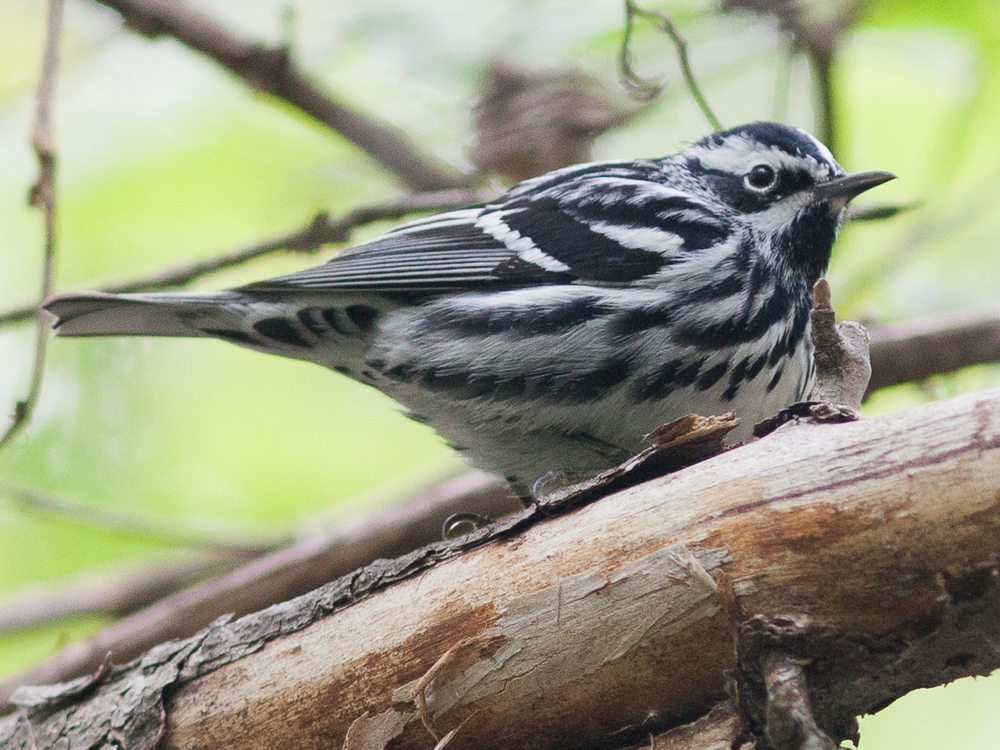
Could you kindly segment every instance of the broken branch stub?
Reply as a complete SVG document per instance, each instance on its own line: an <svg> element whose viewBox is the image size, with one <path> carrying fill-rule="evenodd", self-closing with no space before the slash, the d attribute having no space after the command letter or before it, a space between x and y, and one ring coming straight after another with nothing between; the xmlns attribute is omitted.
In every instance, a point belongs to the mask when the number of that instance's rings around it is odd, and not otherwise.
<svg viewBox="0 0 1000 750"><path fill-rule="evenodd" d="M851 321L836 322L836 315L831 303L830 284L824 279L819 279L814 286L814 305L810 314L817 370L816 382L807 400L842 406L857 411L866 392L871 373L868 332L862 324Z"/></svg>
<svg viewBox="0 0 1000 750"><path fill-rule="evenodd" d="M860 323L850 321L836 322L836 315L831 303L830 287L826 279L819 279L813 287L813 308L810 312L811 336L814 347L816 375L814 384L806 400L794 404L753 426L753 434L757 437L764 437L783 425L796 420L804 420L816 423L837 423L860 419L859 407L864 397L871 374L868 332Z"/></svg>

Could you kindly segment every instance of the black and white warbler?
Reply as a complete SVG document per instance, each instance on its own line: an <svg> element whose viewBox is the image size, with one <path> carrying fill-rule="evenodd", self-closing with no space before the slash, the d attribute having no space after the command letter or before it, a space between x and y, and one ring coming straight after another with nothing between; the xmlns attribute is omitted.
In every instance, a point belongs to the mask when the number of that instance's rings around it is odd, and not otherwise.
<svg viewBox="0 0 1000 750"><path fill-rule="evenodd" d="M752 424L805 397L815 376L809 319L813 283L825 272L846 205L855 195L895 177L886 171L845 174L826 147L802 130L774 123L755 123L710 136L677 155L661 159L581 164L525 181L494 202L414 221L306 271L218 293L79 294L52 298L46 305L60 335L212 336L261 351L315 362L384 391L483 468L502 473L524 498L537 479L553 470L591 471L609 468L641 448L642 435L682 415L734 412L743 420L736 437L748 437Z"/></svg>

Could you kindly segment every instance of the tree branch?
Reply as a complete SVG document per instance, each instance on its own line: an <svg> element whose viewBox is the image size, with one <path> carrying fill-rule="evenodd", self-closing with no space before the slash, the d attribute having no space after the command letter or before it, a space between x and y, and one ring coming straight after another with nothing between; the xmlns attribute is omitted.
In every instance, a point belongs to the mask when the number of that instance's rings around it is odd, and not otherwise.
<svg viewBox="0 0 1000 750"><path fill-rule="evenodd" d="M348 139L397 176L412 190L424 191L448 189L467 184L467 179L452 168L422 153L401 130L354 110L322 90L295 66L289 49L283 46L271 47L231 34L209 17L175 0L95 0L119 13L128 27L149 38L167 35L210 58L240 78L254 90L273 95Z"/></svg>
<svg viewBox="0 0 1000 750"><path fill-rule="evenodd" d="M51 103L59 66L59 52L63 22L64 0L49 0L47 36L40 79L36 94L36 109L31 141L39 166L39 176L29 193L29 203L43 212L45 226L41 289L39 304L51 294L54 279L56 248L56 222L55 181L56 157L51 122ZM47 319L40 315L37 323L35 356L28 393L24 399L16 402L11 423L0 438L0 451L28 424L41 392L49 332ZM38 315L38 306L33 308Z"/></svg>
<svg viewBox="0 0 1000 750"><path fill-rule="evenodd" d="M175 288L192 282L214 272L238 266L261 257L281 251L312 253L330 243L348 242L353 229L382 220L397 219L416 213L444 211L463 207L488 199L491 193L463 190L447 190L412 195L395 200L358 207L339 217L331 217L325 212L317 214L308 225L289 234L204 260L173 266L143 277L100 287L96 291L111 293L124 293ZM28 321L37 315L38 306L30 305L0 313L0 327Z"/></svg>
<svg viewBox="0 0 1000 750"><path fill-rule="evenodd" d="M232 570L239 562L234 558L201 558L182 562L158 563L150 566L82 575L56 585L48 584L35 588L16 591L0 600L0 634L52 622L67 617L85 615L99 615L109 617L121 617L153 604L162 598L197 582ZM69 673L65 679L77 676Z"/></svg>
<svg viewBox="0 0 1000 750"><path fill-rule="evenodd" d="M109 509L43 493L23 487L0 485L0 495L12 506L25 511L59 517L81 525L102 530L113 530L135 537L151 538L161 543L207 551L219 556L246 559L256 557L290 543L293 539L288 531L277 530L273 533L235 532L227 528L211 528L208 524L182 523L175 520L132 512Z"/></svg>
<svg viewBox="0 0 1000 750"><path fill-rule="evenodd" d="M324 748L340 746L349 729L368 748L426 748L430 743L418 703L436 732L461 747L530 746L538 750L650 743L649 735L673 731L713 709L726 722L726 672L735 668L734 641L744 641L748 626L803 669L814 726L836 743L850 736L854 716L877 710L908 691L1000 668L1000 542L995 531L1000 512L1000 388L873 419L834 425L790 425L765 438L560 516L547 518L533 509L453 542L438 543L399 560L372 564L306 595L233 622L218 622L192 639L161 645L130 666L102 670L74 684L19 691L20 714L0 720L0 740L39 748L100 742L111 737L132 748L189 748L210 746ZM742 731L760 737L759 717L766 715L768 673L735 672L740 696L764 696Z"/></svg>
<svg viewBox="0 0 1000 750"><path fill-rule="evenodd" d="M906 382L922 380L933 375L949 373L968 366L1000 361L1000 308L990 311L932 316L870 328L872 373L868 394L879 389Z"/></svg>

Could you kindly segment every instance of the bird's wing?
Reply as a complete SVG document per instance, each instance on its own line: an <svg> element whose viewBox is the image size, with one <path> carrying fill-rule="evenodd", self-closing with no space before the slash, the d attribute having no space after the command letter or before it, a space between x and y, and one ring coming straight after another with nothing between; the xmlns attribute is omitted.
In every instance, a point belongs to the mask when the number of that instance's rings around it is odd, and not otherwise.
<svg viewBox="0 0 1000 750"><path fill-rule="evenodd" d="M498 238L479 225L480 216L488 209L477 207L433 216L407 224L385 235L340 253L327 263L285 276L248 285L242 291L313 290L396 292L450 290L499 286L518 286L569 281L573 278L565 274L555 274L537 265L520 261L516 247L504 238Z"/></svg>
<svg viewBox="0 0 1000 750"><path fill-rule="evenodd" d="M685 253L707 247L726 235L727 223L691 194L650 179L649 170L639 170L632 164L609 169L608 165L583 165L525 182L495 203L432 216L403 226L372 241L343 252L321 266L240 288L247 292L281 290L407 292L519 287L574 282L628 283L650 276Z"/></svg>

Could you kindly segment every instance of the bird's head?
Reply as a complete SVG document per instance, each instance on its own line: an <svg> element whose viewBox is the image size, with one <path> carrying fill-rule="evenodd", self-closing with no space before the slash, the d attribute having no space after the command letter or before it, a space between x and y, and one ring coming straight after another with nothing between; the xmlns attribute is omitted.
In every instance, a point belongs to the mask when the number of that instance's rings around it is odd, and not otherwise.
<svg viewBox="0 0 1000 750"><path fill-rule="evenodd" d="M776 259L790 262L814 281L825 271L837 230L842 222L847 204L860 193L895 178L894 174L882 171L846 173L823 144L805 131L778 123L758 122L711 135L688 149L681 155L689 169L715 198L735 210L736 217L752 234L757 245L776 254Z"/></svg>

